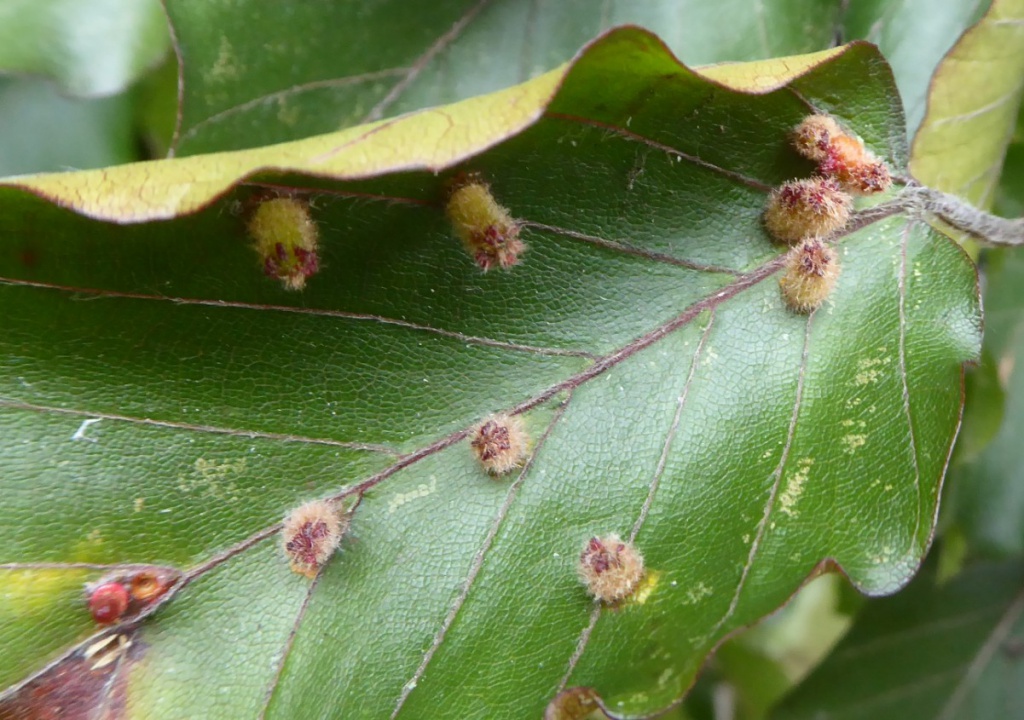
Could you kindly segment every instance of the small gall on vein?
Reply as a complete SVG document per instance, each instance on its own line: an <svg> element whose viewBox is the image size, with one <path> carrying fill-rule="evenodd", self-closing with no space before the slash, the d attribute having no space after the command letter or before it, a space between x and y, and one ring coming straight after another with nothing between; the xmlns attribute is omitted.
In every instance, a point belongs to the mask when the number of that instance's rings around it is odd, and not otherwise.
<svg viewBox="0 0 1024 720"><path fill-rule="evenodd" d="M470 446L481 465L489 474L502 475L522 465L528 452L529 440L522 421L519 417L501 414L488 417L470 433Z"/></svg>
<svg viewBox="0 0 1024 720"><path fill-rule="evenodd" d="M508 269L519 263L526 246L519 237L520 227L507 210L496 201L488 186L477 173L459 175L450 183L446 207L446 212L455 232L478 267L485 272L495 267Z"/></svg>
<svg viewBox="0 0 1024 720"><path fill-rule="evenodd" d="M282 532L282 545L292 571L310 578L314 578L336 550L342 537L348 528L348 517L341 515L326 501L316 500L304 504L292 510L284 520Z"/></svg>
<svg viewBox="0 0 1024 720"><path fill-rule="evenodd" d="M578 574L588 591L596 600L606 603L613 603L623 600L633 594L644 575L644 562L642 556L632 543L621 539L616 533L600 537L592 537L585 545L579 557Z"/></svg>
<svg viewBox="0 0 1024 720"><path fill-rule="evenodd" d="M805 241L788 252L785 259L785 271L780 280L780 288L787 306L794 312L805 314L817 309L833 292L840 273L840 265L836 251L820 239L814 238Z"/></svg>
<svg viewBox="0 0 1024 720"><path fill-rule="evenodd" d="M773 190L769 196L764 215L765 226L771 235L777 239L790 243L813 237L826 237L846 226L852 207L852 198L832 179L816 177L789 181Z"/></svg>

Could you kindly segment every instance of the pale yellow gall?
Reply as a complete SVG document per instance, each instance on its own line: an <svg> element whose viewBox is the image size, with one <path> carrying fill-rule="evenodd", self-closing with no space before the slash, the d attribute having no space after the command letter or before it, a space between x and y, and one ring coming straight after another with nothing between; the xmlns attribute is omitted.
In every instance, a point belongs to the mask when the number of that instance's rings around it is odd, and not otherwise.
<svg viewBox="0 0 1024 720"><path fill-rule="evenodd" d="M470 435L470 445L481 466L489 473L496 475L504 474L522 465L527 455L529 444L529 439L521 419L516 416L502 415L490 416L474 428Z"/></svg>
<svg viewBox="0 0 1024 720"><path fill-rule="evenodd" d="M315 500L306 503L292 510L284 520L282 532L282 545L292 570L313 579L335 551L348 527L348 518L339 514L327 501Z"/></svg>
<svg viewBox="0 0 1024 720"><path fill-rule="evenodd" d="M445 211L455 232L477 265L485 272L495 267L507 269L517 264L526 247L519 237L520 227L507 210L496 201L487 184L476 173L457 177L450 187Z"/></svg>
<svg viewBox="0 0 1024 720"><path fill-rule="evenodd" d="M644 574L644 564L642 556L630 542L623 540L616 534L611 534L601 537L592 537L586 544L580 555L578 566L578 573L581 580L595 599L607 603L613 603L625 599L634 592Z"/></svg>
<svg viewBox="0 0 1024 720"><path fill-rule="evenodd" d="M318 246L318 227L312 216L307 202L289 197L277 197L258 202L248 221L247 228L253 240L253 246L259 256L265 275L281 280L285 288L292 290L301 290L305 285L307 279L319 270Z"/></svg>
<svg viewBox="0 0 1024 720"><path fill-rule="evenodd" d="M852 198L840 189L839 185L831 179L816 177L807 179L789 181L770 193L764 214L765 226L772 236L779 240L792 243L806 238L827 236L842 228L848 221L852 207Z"/></svg>
<svg viewBox="0 0 1024 720"><path fill-rule="evenodd" d="M808 313L819 307L831 294L834 289L840 273L840 265L836 252L822 240L815 238L805 241L788 252L785 259L784 273L780 279L780 286L783 298L790 309L798 313Z"/></svg>

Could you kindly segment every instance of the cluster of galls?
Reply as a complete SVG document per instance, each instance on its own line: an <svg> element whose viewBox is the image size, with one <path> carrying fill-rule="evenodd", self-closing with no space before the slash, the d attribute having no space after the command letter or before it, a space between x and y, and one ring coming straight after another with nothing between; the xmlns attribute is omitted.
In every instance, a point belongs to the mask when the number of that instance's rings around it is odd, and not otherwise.
<svg viewBox="0 0 1024 720"><path fill-rule="evenodd" d="M840 271L838 256L825 240L845 226L853 208L852 194L863 195L881 192L889 188L892 181L887 166L866 149L860 139L845 132L832 117L813 114L805 119L793 130L792 141L797 152L818 163L818 174L811 178L790 180L771 192L764 213L765 226L775 239L794 245L785 259L785 274L779 281L784 300L794 312L809 313L821 305L835 287Z"/></svg>
<svg viewBox="0 0 1024 720"><path fill-rule="evenodd" d="M890 173L886 165L865 148L860 139L845 132L832 117L825 115L811 115L804 119L793 131L793 143L798 152L819 165L819 172L825 177L834 179L842 189L850 193L866 195L881 192L889 188L892 182Z"/></svg>
<svg viewBox="0 0 1024 720"><path fill-rule="evenodd" d="M246 226L265 275L280 281L286 290L303 290L307 280L319 270L319 231L307 201L293 196L257 196L250 204ZM485 272L497 267L508 269L519 263L526 246L520 238L520 223L494 198L489 186L478 173L461 173L448 183L445 199L445 211L453 229L478 267Z"/></svg>
<svg viewBox="0 0 1024 720"><path fill-rule="evenodd" d="M585 545L579 557L576 571L590 594L598 601L613 604L624 600L634 593L644 574L644 564L642 556L631 543L613 533L602 537L592 537ZM491 476L500 476L522 466L526 459L531 442L520 417L500 414L489 416L469 433L469 444L481 468Z"/></svg>
<svg viewBox="0 0 1024 720"><path fill-rule="evenodd" d="M154 567L113 572L105 576L98 581L86 585L86 599L89 610L95 622L101 625L108 625L137 616L144 610L163 597L180 577L180 573L169 568Z"/></svg>

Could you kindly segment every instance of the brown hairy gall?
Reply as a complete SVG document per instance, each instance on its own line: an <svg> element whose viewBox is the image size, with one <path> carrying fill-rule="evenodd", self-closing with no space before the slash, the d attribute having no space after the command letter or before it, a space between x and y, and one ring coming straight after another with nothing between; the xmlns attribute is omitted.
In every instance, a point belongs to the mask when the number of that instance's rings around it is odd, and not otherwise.
<svg viewBox="0 0 1024 720"><path fill-rule="evenodd" d="M644 574L644 564L642 556L630 542L622 540L616 533L601 537L592 537L584 547L579 559L578 572L581 581L586 585L589 592L596 600L608 603L620 601L633 593Z"/></svg>
<svg viewBox="0 0 1024 720"><path fill-rule="evenodd" d="M520 417L501 414L488 417L470 433L470 445L479 462L488 473L495 475L501 475L521 466L527 455L529 444L529 439Z"/></svg>
<svg viewBox="0 0 1024 720"><path fill-rule="evenodd" d="M788 307L796 313L808 313L816 309L831 295L840 273L840 265L835 250L819 239L814 238L805 241L789 251L785 259L785 272L780 279L780 285L783 297Z"/></svg>
<svg viewBox="0 0 1024 720"><path fill-rule="evenodd" d="M832 117L825 115L809 115L793 131L792 139L795 147L800 154L816 162L821 162L828 157L831 144L834 138L845 135L838 124Z"/></svg>
<svg viewBox="0 0 1024 720"><path fill-rule="evenodd" d="M284 520L282 534L282 544L292 571L309 577L314 578L336 550L343 535L348 530L348 517L340 515L327 501L315 500L306 503L292 510Z"/></svg>
<svg viewBox="0 0 1024 720"><path fill-rule="evenodd" d="M816 177L811 179L792 180L775 189L770 193L764 214L765 225L772 237L791 243L811 237L827 236L843 227L848 220L852 206L852 199L835 181L827 178Z"/></svg>
<svg viewBox="0 0 1024 720"><path fill-rule="evenodd" d="M319 270L318 247L319 230L313 219L307 202L292 197L276 197L259 202L249 217L247 228L266 275L281 280L284 287L291 290L301 290L309 277Z"/></svg>
<svg viewBox="0 0 1024 720"><path fill-rule="evenodd" d="M527 248L519 237L520 227L507 210L496 201L488 186L477 173L459 175L450 183L446 209L446 213L453 226L454 231L478 266L485 272L495 267L508 269L519 263L521 255Z"/></svg>

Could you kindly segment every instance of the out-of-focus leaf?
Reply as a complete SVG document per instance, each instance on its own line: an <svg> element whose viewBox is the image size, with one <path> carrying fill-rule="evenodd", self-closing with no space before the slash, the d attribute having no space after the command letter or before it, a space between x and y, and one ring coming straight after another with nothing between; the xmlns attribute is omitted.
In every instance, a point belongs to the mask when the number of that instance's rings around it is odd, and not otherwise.
<svg viewBox="0 0 1024 720"><path fill-rule="evenodd" d="M160 66L140 80L132 90L138 132L148 151L148 156L162 158L168 155L175 130L177 106L178 70L176 58L172 54Z"/></svg>
<svg viewBox="0 0 1024 720"><path fill-rule="evenodd" d="M990 205L1024 93L1024 0L993 0L989 9L978 23L963 36L941 62L934 75L929 93L928 110L913 143L910 167L912 174L923 183L961 196L982 208Z"/></svg>
<svg viewBox="0 0 1024 720"><path fill-rule="evenodd" d="M996 358L984 347L980 363L969 369L966 378L964 415L961 429L953 455L953 464L956 465L974 460L996 436L1000 429L1004 416L1005 394L998 375L998 363Z"/></svg>
<svg viewBox="0 0 1024 720"><path fill-rule="evenodd" d="M894 597L870 601L848 636L841 641L832 655L771 716L776 720L1003 720L1024 717L1024 662L1020 662L1024 641L1024 568L1019 561L1003 565L978 565L969 568L953 581L937 588L933 572L922 572L908 588Z"/></svg>
<svg viewBox="0 0 1024 720"><path fill-rule="evenodd" d="M847 3L842 28L845 37L864 39L877 44L892 67L906 112L908 134L913 136L924 117L933 73L940 61L967 28L977 21L990 4L990 0L899 0L857 0Z"/></svg>
<svg viewBox="0 0 1024 720"><path fill-rule="evenodd" d="M0 176L101 167L133 161L137 158L133 127L133 111L131 99L123 94L108 98L81 100L70 99L60 95L49 81L26 78L0 78Z"/></svg>
<svg viewBox="0 0 1024 720"><path fill-rule="evenodd" d="M69 93L81 96L111 95L122 91L148 69L156 65L168 51L169 43L167 20L158 0L5 0L0 6L0 72L28 73L53 78Z"/></svg>
<svg viewBox="0 0 1024 720"><path fill-rule="evenodd" d="M751 0L644 0L609 0L598 5L592 0L563 0L558 2L450 0L425 4L416 0L394 0L369 6L318 1L286 6L253 0L227 5L195 0L167 0L183 70L182 112L177 147L178 155L257 146L327 132L381 117L457 100L525 81L569 59L581 44L611 26L630 23L655 29L680 59L689 65L762 59L829 48L836 40L864 38L878 44L892 65L909 113L911 132L920 124L932 70L964 29L987 7L987 0L889 2L885 0L780 0L768 3Z"/></svg>
<svg viewBox="0 0 1024 720"><path fill-rule="evenodd" d="M127 715L138 717L435 717L536 718L562 686L594 687L615 714L649 714L678 700L721 639L779 607L829 557L866 593L892 593L913 575L931 538L938 493L960 414L964 362L977 357L980 329L976 276L967 256L899 202L861 211L837 240L844 270L829 302L809 318L786 311L779 295L780 252L760 227L768 189L814 169L789 147L790 128L813 109L835 113L898 172L906 171L905 132L891 73L875 49L862 43L823 54L697 73L679 65L649 33L625 29L596 41L568 68L506 92L285 146L23 180L0 189L0 285L6 326L0 338L4 519L0 524L4 591L17 572L89 568L147 561L182 568L186 582L132 636L142 655L128 664ZM300 296L263 278L235 210L269 184L311 194L322 233L322 269ZM529 248L520 267L483 275L453 238L439 201L454 173L479 170L523 225ZM352 535L314 583L289 571L276 537L285 510L312 496L356 502ZM610 532L634 537L648 568L643 585L622 608L595 607L576 578L577 555L588 536ZM474 461L464 436L481 417L501 409L520 413L536 440L522 475L489 478ZM30 584L20 603L65 629L70 662L90 624L81 599ZM11 667L0 654L0 677L10 684L55 658L54 635L26 631L29 619L0 618L22 661ZM2 702L25 697L13 686Z"/></svg>
<svg viewBox="0 0 1024 720"><path fill-rule="evenodd" d="M995 212L1005 217L1017 217L1024 216L1024 110L1018 114L1017 127L1012 141L1007 150L994 207Z"/></svg>
<svg viewBox="0 0 1024 720"><path fill-rule="evenodd" d="M767 716L767 711L790 689L792 682L777 662L743 640L734 640L726 643L715 652L715 667L736 691L737 703L736 717L740 720L761 720Z"/></svg>
<svg viewBox="0 0 1024 720"><path fill-rule="evenodd" d="M995 381L1005 393L1005 410L995 402L992 380L986 379L983 384L988 390L980 392L968 382L969 393L965 413L965 432L976 433L972 426L980 424L990 428L994 420L984 414L1001 417L1002 422L993 441L968 462L957 464L952 472L950 496L944 516L958 525L966 537L971 551L1001 555L1015 555L1024 550L1024 451L1020 446L1020 434L1024 425L1024 330L1024 256L1016 249L985 250L984 256L986 280L985 293L986 325L982 370L990 364L996 375Z"/></svg>
<svg viewBox="0 0 1024 720"><path fill-rule="evenodd" d="M183 71L182 110L176 149L178 155L252 147L319 134L384 117L462 99L526 81L570 59L581 45L612 26L631 23L654 29L689 64L761 59L825 49L832 43L839 14L839 1L781 0L767 4L753 0L657 0L638 2L633 0L534 2L527 0L391 0L369 4L327 1L278 3L250 0L228 4L194 0L167 0Z"/></svg>

